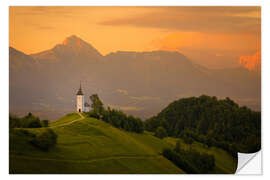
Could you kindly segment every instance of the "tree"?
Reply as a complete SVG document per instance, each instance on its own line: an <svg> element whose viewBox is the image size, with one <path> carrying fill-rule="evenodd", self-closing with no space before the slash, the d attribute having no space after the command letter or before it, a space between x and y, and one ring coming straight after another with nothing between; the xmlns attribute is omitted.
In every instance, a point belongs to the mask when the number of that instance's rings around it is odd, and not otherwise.
<svg viewBox="0 0 270 180"><path fill-rule="evenodd" d="M94 94L90 96L90 99L92 103L91 106L93 108L93 112L91 112L95 114L99 117L97 118L101 118L101 117L103 114L105 110L104 109L102 101L100 100L97 94Z"/></svg>
<svg viewBox="0 0 270 180"><path fill-rule="evenodd" d="M22 127L25 128L38 128L42 127L41 123L39 118L34 116L30 113L29 114L21 119Z"/></svg>
<svg viewBox="0 0 270 180"><path fill-rule="evenodd" d="M18 128L21 127L21 123L22 125L20 118L17 117L10 114L9 117L9 127L10 129L14 128Z"/></svg>
<svg viewBox="0 0 270 180"><path fill-rule="evenodd" d="M17 117L13 115L10 115L9 118L9 125L11 129L14 128L38 128L42 127L42 123L39 118L40 117L37 117L33 115L31 114L33 113L27 113L29 114L23 117Z"/></svg>
<svg viewBox="0 0 270 180"><path fill-rule="evenodd" d="M161 126L160 126L156 129L155 136L161 139L164 139L162 138L167 137L167 133L165 129Z"/></svg>
<svg viewBox="0 0 270 180"><path fill-rule="evenodd" d="M33 116L31 112L30 111L26 117L32 117Z"/></svg>
<svg viewBox="0 0 270 180"><path fill-rule="evenodd" d="M41 121L42 127L48 127L49 123L49 120L43 120Z"/></svg>
<svg viewBox="0 0 270 180"><path fill-rule="evenodd" d="M182 152L181 151L181 142L179 140L176 142L175 151L178 153Z"/></svg>
<svg viewBox="0 0 270 180"><path fill-rule="evenodd" d="M258 151L260 149L261 139L261 112L254 111L246 107L242 107L229 98L221 99L204 95L197 97L183 98L173 102L166 107L161 112L145 121L145 128L149 131L155 132L159 126L165 127L168 136L181 137L186 143L190 144L194 140L198 141L211 147L212 146L219 147L234 155L238 152L249 153ZM236 147L230 148L229 144L235 144ZM184 134L181 132L189 130L188 134Z"/></svg>
<svg viewBox="0 0 270 180"><path fill-rule="evenodd" d="M167 130L169 129L169 124L164 117L163 119L162 117L160 124L161 126Z"/></svg>

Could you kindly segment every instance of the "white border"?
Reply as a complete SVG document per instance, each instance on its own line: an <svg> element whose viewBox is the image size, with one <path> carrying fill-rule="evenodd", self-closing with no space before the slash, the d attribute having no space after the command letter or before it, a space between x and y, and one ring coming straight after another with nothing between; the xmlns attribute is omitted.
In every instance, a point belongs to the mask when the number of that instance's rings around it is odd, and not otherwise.
<svg viewBox="0 0 270 180"><path fill-rule="evenodd" d="M138 6L160 6L164 5L169 6L173 6L177 5L182 6L245 6L262 6L262 131L263 135L262 140L262 149L269 149L269 132L268 128L270 128L269 121L270 121L269 110L270 106L269 101L270 86L269 85L270 70L269 43L270 39L269 36L270 30L269 26L270 20L270 15L269 0L207 0L203 1L197 0L188 0L184 1L176 0L136 0L131 1L125 0L94 0L90 1L76 0L68 0L64 1L50 0L43 1L37 0L11 0L7 3L6 1L1 1L1 33L1 55L0 62L1 94L1 101L0 105L1 113L1 145L1 164L0 168L1 174L1 179L11 178L30 179L37 179L59 178L72 179L76 178L87 179L91 178L100 179L111 178L109 179L126 180L127 178L130 180L141 178L149 180L153 178L161 179L168 178L173 179L186 178L190 179L205 178L209 179L224 178L228 178L227 176L218 175L218 177L209 175L198 175L200 176L192 175L164 175L160 176L144 175L137 176L135 175L122 175L118 176L98 175L93 176L83 175L66 175L62 177L54 175L50 176L39 175L39 176L31 175L33 176L8 175L8 100L8 39L9 41L8 32L8 5L51 5L58 6L56 5L77 6L90 5L97 6L102 5L111 6L109 5L118 6L129 6L133 5ZM263 172L264 176L230 176L229 178L241 178L245 179L254 178L269 178L269 165L267 165L265 161L270 158L267 152L263 154Z"/></svg>

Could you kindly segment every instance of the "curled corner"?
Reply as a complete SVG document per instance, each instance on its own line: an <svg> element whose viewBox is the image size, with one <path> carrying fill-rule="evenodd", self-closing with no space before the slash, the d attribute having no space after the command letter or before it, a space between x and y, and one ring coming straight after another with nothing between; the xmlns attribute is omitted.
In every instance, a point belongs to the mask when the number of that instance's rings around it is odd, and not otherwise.
<svg viewBox="0 0 270 180"><path fill-rule="evenodd" d="M237 169L235 173L236 174L260 174L262 173L261 166L261 151L259 151L255 153L238 153L238 160Z"/></svg>

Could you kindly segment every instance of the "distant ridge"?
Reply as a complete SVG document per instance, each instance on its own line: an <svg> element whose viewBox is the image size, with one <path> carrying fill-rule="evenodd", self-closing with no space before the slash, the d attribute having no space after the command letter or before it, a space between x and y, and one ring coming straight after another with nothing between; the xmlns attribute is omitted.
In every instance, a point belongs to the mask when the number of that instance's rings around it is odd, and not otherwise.
<svg viewBox="0 0 270 180"><path fill-rule="evenodd" d="M51 49L34 54L27 55L10 47L10 84L13 86L10 89L10 107L11 111L27 109L38 111L53 111L52 115L57 111L72 111L74 108L74 99L78 82L82 80L85 85L85 90L87 99L93 93L97 93L102 99L105 104L118 107L128 113L143 118L147 118L157 113L166 106L169 102L183 97L198 96L205 94L222 98L227 97L231 98L241 105L245 105L255 110L260 110L260 99L261 95L260 86L261 78L259 73L242 68L211 69L195 64L187 57L179 52L159 51L143 52L119 51L103 56L90 44L75 35L66 38Z"/></svg>

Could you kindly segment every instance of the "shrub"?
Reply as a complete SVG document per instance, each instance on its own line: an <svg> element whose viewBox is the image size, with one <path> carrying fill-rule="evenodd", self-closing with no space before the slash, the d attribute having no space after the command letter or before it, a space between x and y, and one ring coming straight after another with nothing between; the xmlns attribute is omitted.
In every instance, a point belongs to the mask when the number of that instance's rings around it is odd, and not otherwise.
<svg viewBox="0 0 270 180"><path fill-rule="evenodd" d="M183 139L186 144L192 144L193 143L193 139L190 137L186 135L182 137L184 138Z"/></svg>
<svg viewBox="0 0 270 180"><path fill-rule="evenodd" d="M98 119L101 117L93 110L92 110L87 113L88 117L90 117Z"/></svg>
<svg viewBox="0 0 270 180"><path fill-rule="evenodd" d="M22 127L25 128L38 128L42 127L41 123L39 118L32 116L34 117L26 117L22 119Z"/></svg>
<svg viewBox="0 0 270 180"><path fill-rule="evenodd" d="M32 144L40 149L44 151L48 151L48 150L56 145L57 141L57 134L51 129L47 128L43 130L38 134L37 134L35 138L33 139Z"/></svg>
<svg viewBox="0 0 270 180"><path fill-rule="evenodd" d="M10 129L14 128L18 128L22 126L22 124L20 118L16 117L17 116L10 115L9 118L9 127Z"/></svg>
<svg viewBox="0 0 270 180"><path fill-rule="evenodd" d="M174 150L178 153L181 152L181 144L179 140L176 142L176 145Z"/></svg>
<svg viewBox="0 0 270 180"><path fill-rule="evenodd" d="M24 117L20 118L12 115L9 116L9 124L10 128L38 128L42 127L42 124L39 118L32 115L32 113L28 113L28 115Z"/></svg>
<svg viewBox="0 0 270 180"><path fill-rule="evenodd" d="M161 126L160 126L156 129L155 136L161 139L164 139L162 138L167 137L167 133L165 129Z"/></svg>
<svg viewBox="0 0 270 180"><path fill-rule="evenodd" d="M48 127L49 123L49 120L43 120L41 121L42 127Z"/></svg>

